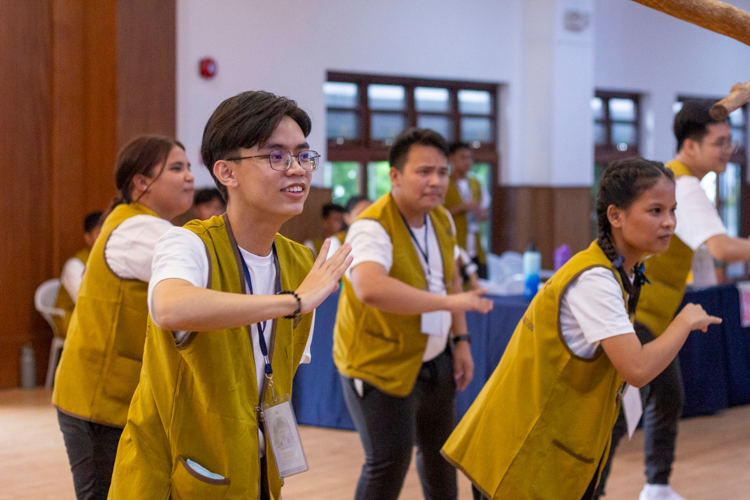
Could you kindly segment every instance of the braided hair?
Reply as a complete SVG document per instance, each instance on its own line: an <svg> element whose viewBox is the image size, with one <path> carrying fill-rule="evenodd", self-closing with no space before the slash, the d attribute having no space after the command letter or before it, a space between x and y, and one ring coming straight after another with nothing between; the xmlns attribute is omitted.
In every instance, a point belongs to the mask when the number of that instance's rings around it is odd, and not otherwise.
<svg viewBox="0 0 750 500"><path fill-rule="evenodd" d="M629 296L628 303L628 312L633 315L639 298L641 285L647 280L642 274L642 270L637 264L634 270L636 276L632 284L623 267L624 258L620 257L615 246L610 223L607 214L608 208L611 204L620 209L626 209L646 191L655 185L662 176L674 182L674 174L661 163L635 157L627 159L615 161L608 166L600 180L596 206L598 229L597 243L619 272L625 289Z"/></svg>

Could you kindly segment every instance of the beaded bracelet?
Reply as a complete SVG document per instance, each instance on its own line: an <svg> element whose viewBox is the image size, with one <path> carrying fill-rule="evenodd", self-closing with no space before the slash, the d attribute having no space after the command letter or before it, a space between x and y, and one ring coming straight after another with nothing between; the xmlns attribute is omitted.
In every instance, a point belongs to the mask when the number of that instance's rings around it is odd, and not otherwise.
<svg viewBox="0 0 750 500"><path fill-rule="evenodd" d="M301 300L295 291L285 290L277 293L277 295L288 294L294 296L297 301L297 308L293 314L287 315L283 317L286 319L295 319L295 326L299 321L301 317Z"/></svg>

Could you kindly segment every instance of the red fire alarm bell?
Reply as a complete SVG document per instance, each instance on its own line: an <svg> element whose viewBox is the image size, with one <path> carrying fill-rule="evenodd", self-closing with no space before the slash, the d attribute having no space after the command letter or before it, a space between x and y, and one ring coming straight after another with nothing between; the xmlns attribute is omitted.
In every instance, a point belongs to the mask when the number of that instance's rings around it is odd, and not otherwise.
<svg viewBox="0 0 750 500"><path fill-rule="evenodd" d="M217 71L217 66L215 60L212 58L205 58L200 60L199 65L200 75L205 78L211 78L215 76Z"/></svg>

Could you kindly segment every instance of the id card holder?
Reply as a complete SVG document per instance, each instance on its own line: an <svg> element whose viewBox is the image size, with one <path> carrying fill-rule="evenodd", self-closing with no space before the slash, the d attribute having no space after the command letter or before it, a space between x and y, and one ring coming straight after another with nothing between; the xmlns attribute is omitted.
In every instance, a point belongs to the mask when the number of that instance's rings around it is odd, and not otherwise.
<svg viewBox="0 0 750 500"><path fill-rule="evenodd" d="M289 396L284 395L262 405L264 414L266 431L273 453L280 479L306 471L309 469L299 433L297 424Z"/></svg>
<svg viewBox="0 0 750 500"><path fill-rule="evenodd" d="M443 319L443 311L434 311L421 314L421 333L429 335L441 335L443 331L442 325Z"/></svg>
<svg viewBox="0 0 750 500"><path fill-rule="evenodd" d="M630 440L640 420L643 413L643 408L640 390L628 384L627 388L622 397L622 405L626 419L628 435Z"/></svg>

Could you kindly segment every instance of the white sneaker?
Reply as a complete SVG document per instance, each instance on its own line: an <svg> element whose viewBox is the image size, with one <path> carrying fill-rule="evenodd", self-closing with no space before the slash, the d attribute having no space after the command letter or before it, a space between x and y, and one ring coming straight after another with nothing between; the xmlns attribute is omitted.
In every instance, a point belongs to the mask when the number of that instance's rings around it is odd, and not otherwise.
<svg viewBox="0 0 750 500"><path fill-rule="evenodd" d="M646 484L641 492L639 496L639 500L687 500L672 490L672 489L669 485Z"/></svg>

